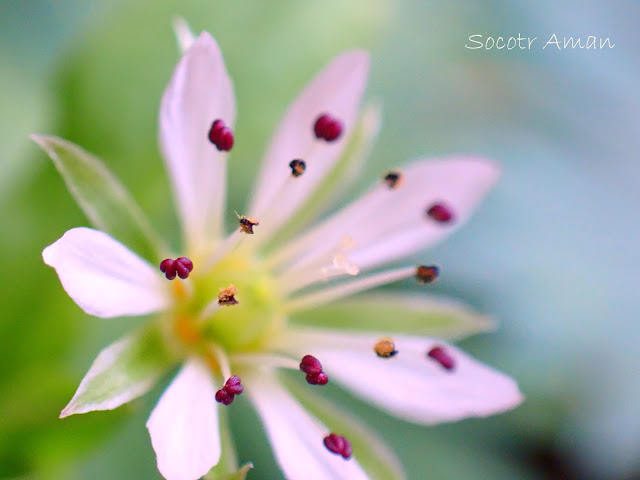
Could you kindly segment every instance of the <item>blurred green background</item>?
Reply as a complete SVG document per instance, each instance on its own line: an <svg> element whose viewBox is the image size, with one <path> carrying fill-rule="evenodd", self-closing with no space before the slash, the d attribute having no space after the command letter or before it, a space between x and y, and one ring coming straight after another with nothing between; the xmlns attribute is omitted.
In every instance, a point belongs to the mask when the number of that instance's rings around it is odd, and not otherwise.
<svg viewBox="0 0 640 480"><path fill-rule="evenodd" d="M207 29L219 40L235 85L238 102L237 143L230 162L230 210L242 210L261 153L276 122L293 96L331 57L345 48L364 47L372 51L373 63L368 98L382 101L385 125L359 185L365 187L384 170L414 157L473 151L496 159L505 167L504 179L470 223L444 244L422 256L441 265L443 276L433 290L460 298L500 320L500 331L464 342L465 348L516 378L528 400L521 408L499 417L428 428L411 425L389 417L337 391L332 391L383 435L400 456L411 479L640 479L640 389L638 299L640 216L640 71L640 3L623 1L508 1L279 0L267 2L196 0L0 0L0 263L3 267L0 294L0 479L159 478L144 422L162 387L122 409L57 420L98 350L131 328L139 319L102 320L85 316L64 293L54 272L41 262L40 251L71 227L88 224L49 161L26 137L33 132L59 134L100 155L126 184L163 234L176 239L177 225L155 141L159 98L179 55L170 26L173 15L182 14L196 31ZM511 36L520 33L543 40L551 36L610 36L616 48L601 51L544 49L488 51L464 49L470 34ZM256 418L242 398L231 414L241 460L253 460L258 468L248 478L280 478Z"/></svg>

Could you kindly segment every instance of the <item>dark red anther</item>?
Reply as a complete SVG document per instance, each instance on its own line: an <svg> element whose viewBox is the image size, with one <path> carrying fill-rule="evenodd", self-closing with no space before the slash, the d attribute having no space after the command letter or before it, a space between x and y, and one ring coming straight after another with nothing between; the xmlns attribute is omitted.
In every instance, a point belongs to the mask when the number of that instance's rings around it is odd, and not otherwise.
<svg viewBox="0 0 640 480"><path fill-rule="evenodd" d="M344 445L341 454L344 459L348 459L351 457L352 453L352 447L349 441L343 436L342 438L344 443Z"/></svg>
<svg viewBox="0 0 640 480"><path fill-rule="evenodd" d="M176 273L175 262L173 259L166 259L161 262L159 267L161 272L165 273L166 279L172 280L176 277Z"/></svg>
<svg viewBox="0 0 640 480"><path fill-rule="evenodd" d="M232 131L228 127L224 127L224 128L220 130L218 144L217 142L216 146L219 151L230 151L234 144L234 136Z"/></svg>
<svg viewBox="0 0 640 480"><path fill-rule="evenodd" d="M340 455L346 459L350 458L352 454L352 448L350 443L345 437L332 433L325 437L324 436L323 442L326 448L332 453Z"/></svg>
<svg viewBox="0 0 640 480"><path fill-rule="evenodd" d="M189 275L193 268L193 263L189 258L185 257L180 257L175 260L174 266L176 271L178 275L181 279L186 279Z"/></svg>
<svg viewBox="0 0 640 480"><path fill-rule="evenodd" d="M219 140L219 134L221 129L225 127L225 126L224 122L220 119L216 119L212 124L209 131L208 137L211 143L216 144Z"/></svg>
<svg viewBox="0 0 640 480"><path fill-rule="evenodd" d="M223 389L218 390L215 395L215 400L220 403L224 405L228 405L232 403L234 399L234 395L229 393L223 388Z"/></svg>
<svg viewBox="0 0 640 480"><path fill-rule="evenodd" d="M342 123L337 119L326 113L319 116L316 120L313 127L316 138L323 139L328 142L336 141L341 135L343 128Z"/></svg>
<svg viewBox="0 0 640 480"><path fill-rule="evenodd" d="M455 363L453 358L440 346L436 346L431 349L427 354L430 358L438 362L441 366L447 370L451 370L455 367Z"/></svg>
<svg viewBox="0 0 640 480"><path fill-rule="evenodd" d="M215 145L219 151L229 151L233 147L234 141L234 136L232 130L228 127L226 125L222 119L216 119L211 126L208 135L209 141Z"/></svg>
<svg viewBox="0 0 640 480"><path fill-rule="evenodd" d="M305 355L302 359L300 365L300 370L308 374L313 375L317 375L322 372L322 365L318 359L311 355Z"/></svg>
<svg viewBox="0 0 640 480"><path fill-rule="evenodd" d="M321 372L315 375L311 374L306 374L305 378L308 383L312 385L321 385L319 386L326 385L328 382L328 377L325 372Z"/></svg>
<svg viewBox="0 0 640 480"><path fill-rule="evenodd" d="M440 203L436 203L429 207L426 212L429 217L435 221L441 223L447 223L451 222L454 218L454 213L449 207L444 204Z"/></svg>
<svg viewBox="0 0 640 480"><path fill-rule="evenodd" d="M424 284L431 283L437 280L439 275L439 267L434 265L428 266L422 265L416 268L416 278L420 284Z"/></svg>
<svg viewBox="0 0 640 480"><path fill-rule="evenodd" d="M322 365L318 359L311 355L305 355L302 359L299 369L305 373L306 373L306 380L309 384L314 385L326 385L328 382L328 376L322 370Z"/></svg>
<svg viewBox="0 0 640 480"><path fill-rule="evenodd" d="M228 405L232 403L234 399L235 395L243 394L243 388L240 377L234 375L227 380L222 388L216 392L215 397L216 401L224 405Z"/></svg>
<svg viewBox="0 0 640 480"><path fill-rule="evenodd" d="M182 279L186 279L189 275L193 268L193 263L189 258L185 257L180 257L175 260L171 259L167 259L163 260L160 264L160 269L165 275L167 279L172 280L178 275Z"/></svg>
<svg viewBox="0 0 640 480"><path fill-rule="evenodd" d="M235 395L241 394L243 391L243 387L241 384L241 380L239 376L235 375L229 378L226 382L224 388L228 393Z"/></svg>

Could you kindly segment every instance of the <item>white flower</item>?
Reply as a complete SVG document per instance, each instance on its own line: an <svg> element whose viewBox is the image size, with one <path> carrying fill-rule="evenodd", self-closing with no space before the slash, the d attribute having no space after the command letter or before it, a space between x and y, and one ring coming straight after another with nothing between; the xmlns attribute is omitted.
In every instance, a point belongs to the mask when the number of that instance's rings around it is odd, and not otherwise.
<svg viewBox="0 0 640 480"><path fill-rule="evenodd" d="M409 277L428 283L437 276L437 268L412 266L369 272L438 242L465 221L497 180L500 170L488 160L470 157L417 161L390 173L361 198L312 227L305 227L336 186L365 152L378 127L377 111L371 109L358 121L370 60L364 51L349 51L335 58L292 103L274 135L255 186L248 217L241 217L238 230L224 238L226 156L234 141L235 102L232 84L215 40L205 31L195 40L183 24L178 28L180 43L186 50L163 96L160 115L160 143L173 189L183 233L183 248L172 255L157 242L147 257L162 265L162 272L103 231L75 227L42 252L45 263L55 268L66 293L88 314L103 317L155 314L147 327L102 350L61 416L115 408L147 392L159 377L180 360L184 364L153 410L147 424L161 474L169 480L194 480L210 472L225 474L238 468L226 453L233 448L218 431L226 428L221 416L243 388L259 414L284 475L290 479L359 479L388 468L393 479L403 477L393 455L356 421L335 410L312 391L330 380L394 415L417 423L432 424L494 414L513 408L523 400L516 384L508 377L480 363L449 344L419 334L438 331L448 337L482 330L488 324L461 306L432 297L403 293L365 294L348 301L342 298ZM96 159L64 140L43 136L33 137L51 156L94 225L112 233L125 221L151 245L155 235L119 183ZM347 325L335 325L336 312L354 312ZM291 377L279 372L303 369L309 387L299 372ZM321 312L325 313L304 321L304 312ZM435 315L442 321L439 327L426 321Z"/></svg>

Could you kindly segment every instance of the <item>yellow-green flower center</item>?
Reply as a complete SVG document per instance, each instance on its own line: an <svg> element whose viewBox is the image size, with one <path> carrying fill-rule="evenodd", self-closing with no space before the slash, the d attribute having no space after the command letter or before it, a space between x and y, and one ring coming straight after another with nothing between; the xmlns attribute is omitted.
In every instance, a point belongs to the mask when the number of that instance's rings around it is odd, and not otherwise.
<svg viewBox="0 0 640 480"><path fill-rule="evenodd" d="M214 342L229 353L260 350L269 338L283 328L284 318L282 303L273 274L267 270L258 258L242 250L234 250L207 272L198 271L197 264L185 285L176 278L174 285L175 306L172 313L173 331L185 348L199 350L208 342ZM213 312L203 316L203 312L208 311L210 306L216 304L220 291L232 284L237 290L236 299L239 304L227 306L218 306Z"/></svg>

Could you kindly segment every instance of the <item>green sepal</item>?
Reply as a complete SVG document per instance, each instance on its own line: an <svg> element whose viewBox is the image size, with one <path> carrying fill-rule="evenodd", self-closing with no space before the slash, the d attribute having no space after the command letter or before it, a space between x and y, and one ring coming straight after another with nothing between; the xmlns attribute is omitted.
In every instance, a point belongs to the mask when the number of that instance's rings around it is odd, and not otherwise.
<svg viewBox="0 0 640 480"><path fill-rule="evenodd" d="M132 334L125 337L112 344L101 351L85 376L72 399L62 412L60 417L97 410L111 410L142 395L151 389L160 376L170 369L177 359L167 345L158 325L153 323Z"/></svg>
<svg viewBox="0 0 640 480"><path fill-rule="evenodd" d="M204 480L245 480L248 473L253 467L253 464L249 462L244 465L233 473L226 474L222 474L221 476L212 475L212 472L210 472L204 476Z"/></svg>
<svg viewBox="0 0 640 480"><path fill-rule="evenodd" d="M219 462L203 477L207 480L212 480L233 479L237 478L244 479L246 475L235 477L238 473L242 471L246 466L239 470L237 455L230 428L229 421L229 415L225 408L218 407L219 430L221 442L221 456ZM247 470L253 467L251 463Z"/></svg>
<svg viewBox="0 0 640 480"><path fill-rule="evenodd" d="M458 339L479 333L493 330L496 326L491 319L476 313L464 304L454 300L441 297L402 292L392 293L369 293L295 313L290 319L291 325L302 326L309 326L340 330L376 332L391 334L407 334L434 337L444 339Z"/></svg>
<svg viewBox="0 0 640 480"><path fill-rule="evenodd" d="M101 160L74 144L58 137L41 135L31 135L32 139L51 157L55 166L63 178L70 192L94 227L111 235L145 258L155 263L167 251L137 203L115 176Z"/></svg>

